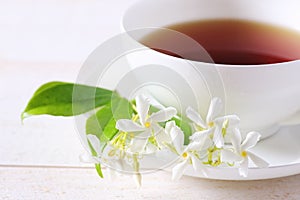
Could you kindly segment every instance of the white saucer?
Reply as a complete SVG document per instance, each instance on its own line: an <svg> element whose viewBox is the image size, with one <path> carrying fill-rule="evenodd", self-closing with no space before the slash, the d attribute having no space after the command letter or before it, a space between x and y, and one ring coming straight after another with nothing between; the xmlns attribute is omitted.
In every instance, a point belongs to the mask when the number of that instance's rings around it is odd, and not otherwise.
<svg viewBox="0 0 300 200"><path fill-rule="evenodd" d="M288 176L298 174L300 174L300 125L295 126L289 126L283 127L274 135L259 142L256 147L251 150L255 153L260 156L270 163L270 166L267 168L257 168L253 166L249 168L249 175L245 178L240 176L236 168L218 168L208 167L208 173L209 171L208 177L204 177L200 175L195 173L191 167L187 169L184 174L189 176L196 177L211 179L226 180L255 180L268 179Z"/></svg>

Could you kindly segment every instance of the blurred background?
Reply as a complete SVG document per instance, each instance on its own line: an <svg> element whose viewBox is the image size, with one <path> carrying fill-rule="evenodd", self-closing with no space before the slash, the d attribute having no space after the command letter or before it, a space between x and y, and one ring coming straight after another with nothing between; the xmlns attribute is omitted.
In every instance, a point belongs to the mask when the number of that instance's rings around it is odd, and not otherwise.
<svg viewBox="0 0 300 200"><path fill-rule="evenodd" d="M43 83L57 80L74 82L81 65L92 51L104 41L121 32L120 27L121 18L124 12L135 0L86 0L12 0L8 1L0 0L0 107L0 131L1 135L0 144L0 165L15 166L13 165L78 166L83 164L79 162L78 156L85 152L80 142L75 129L74 120L70 118L59 118L46 116L27 118L22 126L20 115L35 90Z"/></svg>

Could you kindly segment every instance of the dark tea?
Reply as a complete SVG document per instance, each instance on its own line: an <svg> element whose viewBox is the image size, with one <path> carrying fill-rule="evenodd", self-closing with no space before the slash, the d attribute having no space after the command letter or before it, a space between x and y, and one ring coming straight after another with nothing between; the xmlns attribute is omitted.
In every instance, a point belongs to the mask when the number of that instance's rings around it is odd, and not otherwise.
<svg viewBox="0 0 300 200"><path fill-rule="evenodd" d="M211 62L219 64L242 65L253 65L278 63L300 59L300 34L296 31L285 28L263 23L243 20L221 19L223 20L204 20L194 21L172 25L165 28L177 31L190 37L202 46L209 55L211 59L207 59L207 57L187 44L183 42L171 34L162 34L160 30L155 31L143 38L140 42L145 45L159 52L174 56L196 61L207 62Z"/></svg>

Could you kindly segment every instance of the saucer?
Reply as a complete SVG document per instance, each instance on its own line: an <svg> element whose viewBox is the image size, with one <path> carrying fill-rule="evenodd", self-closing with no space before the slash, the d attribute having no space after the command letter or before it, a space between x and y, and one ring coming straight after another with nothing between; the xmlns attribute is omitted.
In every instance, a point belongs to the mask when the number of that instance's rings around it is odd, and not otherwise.
<svg viewBox="0 0 300 200"><path fill-rule="evenodd" d="M300 174L300 125L296 126L289 126L281 127L279 131L274 135L259 142L251 151L265 160L270 164L268 168L258 168L253 165L249 167L249 173L247 177L243 177L239 175L237 168L213 167L207 167L208 173L208 178L195 173L191 166L185 171L184 175L195 177L210 179L225 180L256 180L269 179L283 177L293 175Z"/></svg>

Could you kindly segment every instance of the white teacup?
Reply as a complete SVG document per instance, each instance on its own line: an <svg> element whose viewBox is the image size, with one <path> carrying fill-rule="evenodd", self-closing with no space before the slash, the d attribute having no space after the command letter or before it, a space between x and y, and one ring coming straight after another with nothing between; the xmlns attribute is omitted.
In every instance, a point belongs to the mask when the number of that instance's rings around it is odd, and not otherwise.
<svg viewBox="0 0 300 200"><path fill-rule="evenodd" d="M238 66L240 65L228 65L214 64L185 60L157 52L148 48L144 47L146 50L133 53L127 56L129 62L134 69L144 65L159 66L164 66L179 74L188 83L184 84L175 76L165 76L165 84L175 91L176 95L180 100L181 108L184 109L189 105L198 108L203 116L207 110L209 99L215 95L223 99L226 114L237 114L241 119L241 129L245 131L256 130L261 132L264 138L275 132L280 125L295 123L300 123L300 60L274 64ZM300 31L300 11L299 13L300 2L296 0L279 1L267 0L262 1L258 0L252 1L228 0L142 0L131 7L127 10L123 18L122 27L124 31L129 31L139 29L146 29L145 34L129 35L137 42L144 36L151 31L151 27L164 27L168 25L194 20L223 18L244 19L273 24L289 28ZM154 87L149 87L148 90L161 101L166 104L175 104L171 97L162 89L158 89ZM149 73L138 77L141 82L149 80ZM185 88L188 84L191 88L192 93ZM160 76L161 72L157 70L157 75Z"/></svg>

